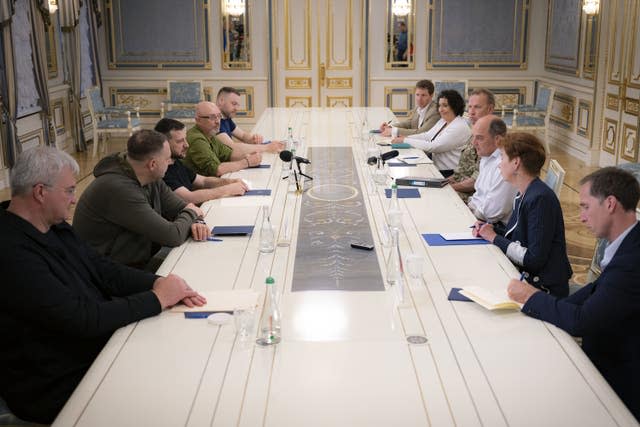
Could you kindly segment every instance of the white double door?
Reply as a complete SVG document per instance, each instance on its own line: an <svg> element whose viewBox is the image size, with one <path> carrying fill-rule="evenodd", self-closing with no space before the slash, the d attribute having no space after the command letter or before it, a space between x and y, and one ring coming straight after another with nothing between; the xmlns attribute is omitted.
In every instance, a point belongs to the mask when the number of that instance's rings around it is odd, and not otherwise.
<svg viewBox="0 0 640 427"><path fill-rule="evenodd" d="M272 45L274 96L275 105L279 107L341 107L360 106L362 93L362 24L364 17L363 0L274 0L272 14Z"/></svg>

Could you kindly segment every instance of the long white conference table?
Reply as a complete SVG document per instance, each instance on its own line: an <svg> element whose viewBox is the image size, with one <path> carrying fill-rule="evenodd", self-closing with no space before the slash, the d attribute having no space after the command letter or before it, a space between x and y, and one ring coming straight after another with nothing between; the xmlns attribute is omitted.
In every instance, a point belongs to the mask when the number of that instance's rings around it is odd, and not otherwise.
<svg viewBox="0 0 640 427"><path fill-rule="evenodd" d="M197 291L252 289L263 293L266 276L275 277L282 316L282 343L266 348L238 340L233 324L216 326L203 319L185 319L182 314L167 312L120 329L112 337L55 421L54 426L283 426L608 426L637 425L636 421L572 338L557 328L514 311L489 311L474 303L447 300L450 288L474 285L501 292L517 271L496 247L490 245L430 247L423 241L421 233L462 232L475 221L471 213L450 187L420 189L421 198L399 200L403 215L400 237L401 253L419 255L425 267L419 280L405 275L406 301L399 305L396 290L385 283L383 292L327 290L291 292L302 197L290 191L281 177L282 161L270 153L262 159L270 168L245 170L235 174L249 180L254 188L272 188L271 220L279 240L289 231L292 244L277 247L273 253L261 254L258 247L262 213L258 206L244 206L219 200L204 204L209 226L256 224L253 236L223 238L222 242L187 242L170 253L158 274L178 273ZM284 139L289 126L307 151L312 147L350 147L383 279L390 249L384 245L388 200L384 194L385 186L372 184L362 123L366 117L365 131L394 116L387 108L313 109L275 109L265 111L254 130L272 139ZM388 168L392 176L439 176L433 165ZM427 343L410 344L407 336L426 336ZM327 184L314 180L310 186Z"/></svg>

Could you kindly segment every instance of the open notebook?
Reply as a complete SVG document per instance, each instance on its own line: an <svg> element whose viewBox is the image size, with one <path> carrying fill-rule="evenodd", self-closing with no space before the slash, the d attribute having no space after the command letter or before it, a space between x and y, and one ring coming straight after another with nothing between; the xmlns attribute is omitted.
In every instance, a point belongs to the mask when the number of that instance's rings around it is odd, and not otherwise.
<svg viewBox="0 0 640 427"><path fill-rule="evenodd" d="M518 310L522 308L522 304L517 303L509 298L505 291L498 293L480 287L468 286L461 289L459 293L465 296L480 305L489 310L509 309Z"/></svg>

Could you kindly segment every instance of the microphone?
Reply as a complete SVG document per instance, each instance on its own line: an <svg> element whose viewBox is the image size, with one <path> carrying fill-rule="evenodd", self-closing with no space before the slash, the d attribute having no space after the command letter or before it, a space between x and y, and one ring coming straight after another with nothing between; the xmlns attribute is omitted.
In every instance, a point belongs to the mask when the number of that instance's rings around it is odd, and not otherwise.
<svg viewBox="0 0 640 427"><path fill-rule="evenodd" d="M297 161L299 163L308 164L312 163L307 159L302 157L297 156L293 156L292 152L288 150L284 150L280 152L279 156L282 161L286 162L290 162L293 160Z"/></svg>
<svg viewBox="0 0 640 427"><path fill-rule="evenodd" d="M399 155L399 151L397 150L391 150L391 151L381 154L380 157L383 162L385 162L398 156Z"/></svg>

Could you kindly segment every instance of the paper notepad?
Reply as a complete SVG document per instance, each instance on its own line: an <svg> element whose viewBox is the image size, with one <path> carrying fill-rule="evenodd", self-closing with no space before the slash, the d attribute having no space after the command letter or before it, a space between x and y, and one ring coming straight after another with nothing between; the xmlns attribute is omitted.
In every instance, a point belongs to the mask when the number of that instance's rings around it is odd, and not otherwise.
<svg viewBox="0 0 640 427"><path fill-rule="evenodd" d="M224 291L216 291L200 292L207 300L207 304L200 307L195 307L191 308L181 304L172 307L169 311L178 313L187 312L231 312L237 308L246 308L258 306L260 294L251 290L228 290Z"/></svg>
<svg viewBox="0 0 640 427"><path fill-rule="evenodd" d="M472 300L478 304L489 310L511 309L518 310L522 308L522 304L517 303L509 298L505 291L498 294L480 287L468 286L463 288L459 292L460 294Z"/></svg>
<svg viewBox="0 0 640 427"><path fill-rule="evenodd" d="M235 197L225 198L220 200L220 206L236 207L240 207L263 206L271 206L273 201L270 196L253 196L249 197Z"/></svg>
<svg viewBox="0 0 640 427"><path fill-rule="evenodd" d="M445 233L440 233L440 234L444 240L450 241L463 240L482 240L482 238L480 237L474 237L471 231L470 231L465 232Z"/></svg>

